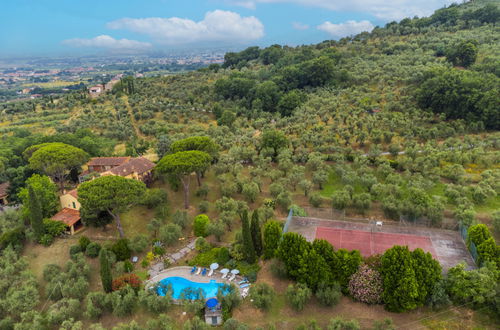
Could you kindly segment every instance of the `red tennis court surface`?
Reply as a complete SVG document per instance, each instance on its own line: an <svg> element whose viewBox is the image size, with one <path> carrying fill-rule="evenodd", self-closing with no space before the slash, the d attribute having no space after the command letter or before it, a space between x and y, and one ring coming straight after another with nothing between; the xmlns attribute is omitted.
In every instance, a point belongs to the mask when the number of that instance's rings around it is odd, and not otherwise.
<svg viewBox="0 0 500 330"><path fill-rule="evenodd" d="M317 227L315 237L319 239L324 239L333 245L336 249L341 248L349 250L359 250L361 254L365 257L375 254L381 254L386 250L395 245L408 246L411 251L419 247L426 252L430 252L434 258L438 258L430 237L407 234L399 234L383 232L373 232L357 230L352 230L324 227Z"/></svg>

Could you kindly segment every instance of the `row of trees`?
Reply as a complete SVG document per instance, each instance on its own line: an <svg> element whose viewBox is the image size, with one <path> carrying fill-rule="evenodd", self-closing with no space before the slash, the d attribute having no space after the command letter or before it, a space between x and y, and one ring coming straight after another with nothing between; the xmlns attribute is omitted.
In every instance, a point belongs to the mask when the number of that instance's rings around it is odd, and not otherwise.
<svg viewBox="0 0 500 330"><path fill-rule="evenodd" d="M399 312L411 310L424 305L432 294L434 286L441 278L441 268L438 262L429 253L425 253L420 249L410 252L407 247L395 246L385 252L381 257L372 257L365 261L357 250L349 251L342 249L336 250L325 240L316 240L312 243L307 242L301 235L294 233L286 233L281 240L277 252L277 258L283 262L288 277L306 285L315 292L319 290L323 293L329 287L339 285L343 293L351 295L356 299L368 303L378 303L383 302L388 310Z"/></svg>

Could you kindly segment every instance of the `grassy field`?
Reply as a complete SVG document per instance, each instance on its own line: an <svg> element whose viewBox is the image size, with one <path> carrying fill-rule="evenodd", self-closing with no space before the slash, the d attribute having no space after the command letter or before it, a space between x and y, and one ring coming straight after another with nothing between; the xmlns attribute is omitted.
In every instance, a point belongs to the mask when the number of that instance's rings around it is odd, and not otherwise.
<svg viewBox="0 0 500 330"><path fill-rule="evenodd" d="M28 83L21 85L24 87L32 87L51 88L55 88L81 84L80 83L80 81L52 81L52 82L32 83Z"/></svg>

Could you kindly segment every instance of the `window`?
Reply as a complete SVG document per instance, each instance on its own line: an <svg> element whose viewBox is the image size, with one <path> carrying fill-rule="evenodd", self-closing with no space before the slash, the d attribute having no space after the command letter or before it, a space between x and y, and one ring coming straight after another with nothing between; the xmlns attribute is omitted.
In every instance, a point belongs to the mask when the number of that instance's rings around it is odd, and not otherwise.
<svg viewBox="0 0 500 330"><path fill-rule="evenodd" d="M73 208L76 209L76 203L74 202L72 202Z"/></svg>

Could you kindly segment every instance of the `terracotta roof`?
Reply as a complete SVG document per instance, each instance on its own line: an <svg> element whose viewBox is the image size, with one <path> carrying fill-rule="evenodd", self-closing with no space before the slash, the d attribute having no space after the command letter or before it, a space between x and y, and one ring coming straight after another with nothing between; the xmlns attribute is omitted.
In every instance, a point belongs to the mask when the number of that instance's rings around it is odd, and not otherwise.
<svg viewBox="0 0 500 330"><path fill-rule="evenodd" d="M10 186L10 183L8 182L4 182L6 183L1 183L0 186L0 197L7 196L8 194L8 190Z"/></svg>
<svg viewBox="0 0 500 330"><path fill-rule="evenodd" d="M68 194L72 196L77 199L78 199L78 194L77 189L74 189L70 191L66 194Z"/></svg>
<svg viewBox="0 0 500 330"><path fill-rule="evenodd" d="M119 166L113 168L106 172L119 176L125 176L129 175L133 173L142 174L147 172L151 170L155 167L154 163L143 157L134 158L127 162Z"/></svg>
<svg viewBox="0 0 500 330"><path fill-rule="evenodd" d="M91 158L89 162L86 164L89 166L118 166L123 164L129 161L131 157L94 157L96 158Z"/></svg>
<svg viewBox="0 0 500 330"><path fill-rule="evenodd" d="M50 218L55 221L60 221L64 223L69 227L73 225L81 219L80 214L81 213L77 210L67 208L63 208L63 209L53 216L53 217Z"/></svg>

